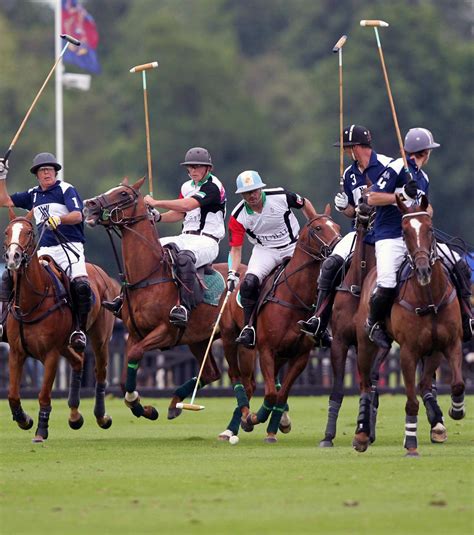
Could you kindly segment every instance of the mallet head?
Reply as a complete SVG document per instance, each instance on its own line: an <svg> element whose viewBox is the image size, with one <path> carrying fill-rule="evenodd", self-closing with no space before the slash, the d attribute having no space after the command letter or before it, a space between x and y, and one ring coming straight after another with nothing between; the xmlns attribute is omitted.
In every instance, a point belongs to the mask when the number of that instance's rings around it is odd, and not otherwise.
<svg viewBox="0 0 474 535"><path fill-rule="evenodd" d="M144 64L135 66L130 69L129 73L134 73L143 71L156 68L158 67L158 61L148 63Z"/></svg>
<svg viewBox="0 0 474 535"><path fill-rule="evenodd" d="M332 50L335 53L337 53L344 45L347 39L347 35L344 35L340 37L340 38L334 46Z"/></svg>
<svg viewBox="0 0 474 535"><path fill-rule="evenodd" d="M390 25L386 22L381 20L361 20L360 22L360 26L377 27L387 27Z"/></svg>
<svg viewBox="0 0 474 535"><path fill-rule="evenodd" d="M60 37L63 39L76 46L80 46L81 44L81 42L75 38L67 34L60 34Z"/></svg>

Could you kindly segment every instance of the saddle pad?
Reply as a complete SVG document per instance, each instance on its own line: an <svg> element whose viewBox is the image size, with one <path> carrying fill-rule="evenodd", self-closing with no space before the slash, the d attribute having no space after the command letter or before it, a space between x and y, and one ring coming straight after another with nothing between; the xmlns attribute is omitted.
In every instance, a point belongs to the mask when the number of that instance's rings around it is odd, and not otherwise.
<svg viewBox="0 0 474 535"><path fill-rule="evenodd" d="M216 270L212 269L212 273L204 273L204 281L205 287L203 294L203 302L210 305L218 306L220 298L223 292L226 287L226 283L222 275Z"/></svg>

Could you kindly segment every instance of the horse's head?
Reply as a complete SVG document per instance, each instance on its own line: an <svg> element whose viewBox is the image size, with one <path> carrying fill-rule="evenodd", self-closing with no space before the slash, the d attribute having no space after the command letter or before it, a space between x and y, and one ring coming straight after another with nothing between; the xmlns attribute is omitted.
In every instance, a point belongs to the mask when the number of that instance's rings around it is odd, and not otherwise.
<svg viewBox="0 0 474 535"><path fill-rule="evenodd" d="M337 242L341 239L340 226L334 222L330 215L330 206L326 205L324 214L316 214L302 229L298 240L297 247L303 250L318 260L324 260L331 252Z"/></svg>
<svg viewBox="0 0 474 535"><path fill-rule="evenodd" d="M135 221L143 219L146 213L146 209L141 195L139 191L145 180L145 176L130 186L126 177L119 186L113 188L102 194L90 199L85 200L83 212L85 224L93 227L99 224L105 226L121 226L133 223Z"/></svg>
<svg viewBox="0 0 474 535"><path fill-rule="evenodd" d="M6 228L5 232L4 251L4 257L7 268L12 271L18 271L24 265L28 265L29 261L36 251L36 247L35 234L33 224L33 211L29 212L26 217L17 217L10 207L10 222Z"/></svg>
<svg viewBox="0 0 474 535"><path fill-rule="evenodd" d="M428 285L431 281L432 265L437 260L436 247L431 216L426 210L428 206L428 199L423 194L420 206L416 206L408 208L398 196L396 198L397 205L402 214L402 229L410 263L415 271L418 282L422 286Z"/></svg>

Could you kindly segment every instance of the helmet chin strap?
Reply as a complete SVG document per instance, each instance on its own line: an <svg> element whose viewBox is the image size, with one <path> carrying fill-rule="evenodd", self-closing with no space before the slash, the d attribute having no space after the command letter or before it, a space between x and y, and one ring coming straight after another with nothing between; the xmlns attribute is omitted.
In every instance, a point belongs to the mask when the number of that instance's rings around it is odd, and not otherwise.
<svg viewBox="0 0 474 535"><path fill-rule="evenodd" d="M355 155L353 148L351 146L350 152L351 150L351 156L354 162L357 162L358 161Z"/></svg>

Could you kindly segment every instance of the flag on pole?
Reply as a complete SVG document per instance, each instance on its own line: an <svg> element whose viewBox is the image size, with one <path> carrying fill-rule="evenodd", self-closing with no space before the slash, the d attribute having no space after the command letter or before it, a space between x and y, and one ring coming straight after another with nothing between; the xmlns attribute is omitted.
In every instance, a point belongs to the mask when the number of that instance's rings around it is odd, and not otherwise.
<svg viewBox="0 0 474 535"><path fill-rule="evenodd" d="M93 18L84 8L78 0L62 0L62 32L70 35L78 39L82 44L78 47L69 45L63 57L63 62L75 65L85 70L94 74L100 73L101 69L96 50L98 44L99 38L95 22Z"/></svg>

